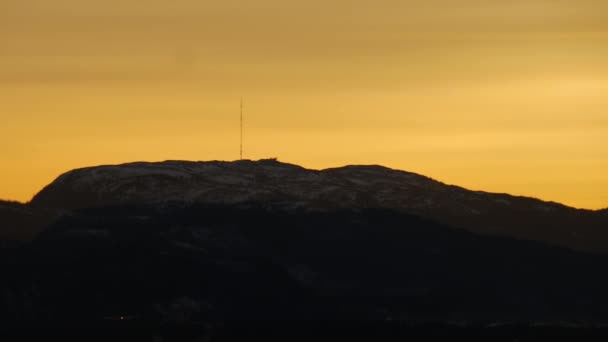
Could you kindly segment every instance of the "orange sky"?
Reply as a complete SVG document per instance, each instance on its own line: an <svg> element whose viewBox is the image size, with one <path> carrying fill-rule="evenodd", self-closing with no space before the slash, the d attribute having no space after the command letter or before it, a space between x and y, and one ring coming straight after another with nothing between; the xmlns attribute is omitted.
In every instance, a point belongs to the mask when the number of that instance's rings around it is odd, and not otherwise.
<svg viewBox="0 0 608 342"><path fill-rule="evenodd" d="M227 0L217 1L195 0L1 0L0 9L0 198L26 200L65 170L84 166L140 160L230 160L238 158L238 102L241 95L246 99L246 157L253 159L270 157L315 168L356 164L379 164L424 174L436 179L474 189L533 196L586 208L608 207L608 2L601 0L335 0L331 1Z"/></svg>

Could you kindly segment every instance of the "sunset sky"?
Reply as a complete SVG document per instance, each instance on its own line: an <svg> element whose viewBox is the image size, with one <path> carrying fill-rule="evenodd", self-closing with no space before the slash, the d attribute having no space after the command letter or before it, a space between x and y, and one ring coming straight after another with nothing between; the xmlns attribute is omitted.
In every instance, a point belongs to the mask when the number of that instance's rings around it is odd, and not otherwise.
<svg viewBox="0 0 608 342"><path fill-rule="evenodd" d="M245 158L254 159L273 157L315 169L350 164L378 164L414 172L472 189L532 196L585 208L608 208L608 1L604 0L226 0L0 0L0 198L25 201L63 172L77 167L145 160L235 160L239 153L239 98L245 97Z"/></svg>

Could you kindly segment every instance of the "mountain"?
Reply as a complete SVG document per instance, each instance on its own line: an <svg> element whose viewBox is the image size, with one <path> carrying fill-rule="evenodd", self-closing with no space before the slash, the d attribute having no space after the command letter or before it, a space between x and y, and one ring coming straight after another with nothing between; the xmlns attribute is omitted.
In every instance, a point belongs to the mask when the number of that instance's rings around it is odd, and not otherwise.
<svg viewBox="0 0 608 342"><path fill-rule="evenodd" d="M0 202L0 231L8 232L0 238L0 322L7 326L85 327L115 325L117 321L131 322L142 331L157 331L171 325L218 326L246 320L297 320L301 321L358 319L389 320L405 324L425 323L494 325L510 321L530 327L544 324L561 325L608 324L608 274L602 271L608 261L606 232L607 212L582 210L536 199L468 190L416 174L372 165L313 170L272 160L232 162L197 162L171 161L94 167L69 171L47 186L27 204ZM6 241L10 234L23 236L26 241Z"/></svg>
<svg viewBox="0 0 608 342"><path fill-rule="evenodd" d="M364 208L388 209L432 219L447 225L463 228L474 232L541 241L586 251L608 252L608 218L599 212L575 209L559 204L530 198L468 190L460 187L445 184L417 174L376 166L350 166L321 170L312 170L270 159L257 161L205 162L169 161L157 163L134 163L74 170L62 175L33 198L31 205L35 208L70 210L83 208L135 204L161 205L169 202L241 205L261 204L278 208L304 209L316 211Z"/></svg>

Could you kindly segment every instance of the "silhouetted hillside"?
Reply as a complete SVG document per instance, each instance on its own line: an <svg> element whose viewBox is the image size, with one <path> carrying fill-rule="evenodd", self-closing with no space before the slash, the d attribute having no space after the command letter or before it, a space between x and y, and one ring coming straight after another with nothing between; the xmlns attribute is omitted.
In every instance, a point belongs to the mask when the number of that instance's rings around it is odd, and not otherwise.
<svg viewBox="0 0 608 342"><path fill-rule="evenodd" d="M210 320L253 319L396 319L411 322L429 321L489 323L499 321L532 322L604 322L608 313L608 275L602 271L608 260L606 256L584 254L535 242L477 235L395 211L370 209L315 212L304 210L271 210L252 206L248 209L221 206L179 205L168 204L162 207L129 206L80 210L58 221L30 244L4 248L0 264L6 281L0 284L2 320L17 322L50 322L54 324L90 324L119 317L156 322L198 322Z"/></svg>
<svg viewBox="0 0 608 342"><path fill-rule="evenodd" d="M0 240L28 240L34 238L38 233L46 228L58 215L52 210L48 210L32 207L22 203L6 201L0 201Z"/></svg>

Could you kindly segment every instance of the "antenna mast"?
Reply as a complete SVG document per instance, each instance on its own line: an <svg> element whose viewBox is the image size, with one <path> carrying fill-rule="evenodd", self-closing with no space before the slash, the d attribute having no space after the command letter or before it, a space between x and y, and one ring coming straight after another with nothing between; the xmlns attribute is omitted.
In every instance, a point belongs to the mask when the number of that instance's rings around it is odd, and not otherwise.
<svg viewBox="0 0 608 342"><path fill-rule="evenodd" d="M240 159L243 160L243 99L241 96L240 105Z"/></svg>

